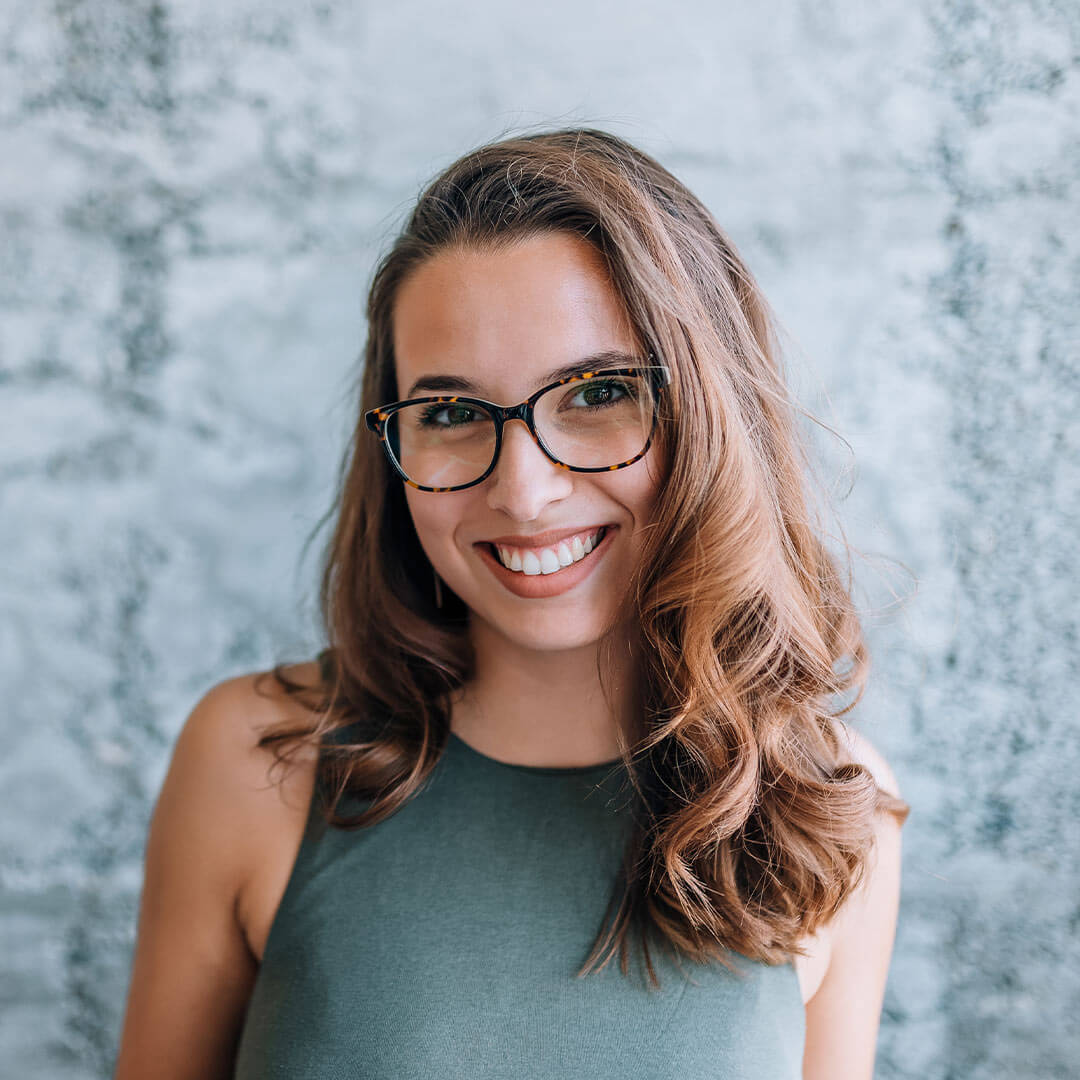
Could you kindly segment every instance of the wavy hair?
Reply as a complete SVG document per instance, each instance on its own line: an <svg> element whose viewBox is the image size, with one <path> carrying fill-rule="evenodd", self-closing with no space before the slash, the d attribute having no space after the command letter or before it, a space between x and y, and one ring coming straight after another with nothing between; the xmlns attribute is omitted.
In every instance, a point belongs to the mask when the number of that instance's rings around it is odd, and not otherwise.
<svg viewBox="0 0 1080 1080"><path fill-rule="evenodd" d="M513 136L481 146L449 165L423 190L406 223L375 270L367 302L368 329L356 423L338 478L333 527L322 565L320 608L328 645L320 654L324 679L308 703L318 716L311 726L282 726L262 736L280 762L293 742L318 742L321 812L334 827L366 828L387 818L418 793L448 743L451 696L474 672L466 606L446 585L441 608L432 599L432 569L415 532L400 482L359 415L396 397L391 319L397 290L411 271L440 251L463 246L492 251L550 229L574 233L598 249L639 336L672 370L655 439L669 470L617 623L632 628L640 704L636 731L620 734L634 823L601 930L579 976L604 967L618 951L626 975L631 937L639 936L652 987L659 985L649 952L649 938L680 956L729 964L729 950L772 965L790 961L801 939L835 914L865 872L878 810L905 820L910 806L877 786L871 772L846 754L838 721L863 695L870 664L848 577L827 548L808 482L812 469L782 366L776 320L751 272L706 207L660 163L619 137L596 129L574 128ZM277 663L270 673L289 696L311 695ZM348 791L369 804L358 816L339 815L338 800ZM600 641L599 670L626 641L609 634Z"/></svg>

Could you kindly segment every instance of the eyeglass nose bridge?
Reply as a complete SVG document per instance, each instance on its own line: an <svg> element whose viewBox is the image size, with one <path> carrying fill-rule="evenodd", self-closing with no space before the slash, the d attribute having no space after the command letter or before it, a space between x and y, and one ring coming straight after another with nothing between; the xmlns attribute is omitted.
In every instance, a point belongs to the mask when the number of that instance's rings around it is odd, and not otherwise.
<svg viewBox="0 0 1080 1080"><path fill-rule="evenodd" d="M544 444L535 426L535 415L530 401L527 400L515 406L497 407L497 436L493 459L488 473L494 470L501 456L503 437L503 430L506 424L515 419L523 422L531 435L533 440L548 459L561 467L565 467L551 452Z"/></svg>
<svg viewBox="0 0 1080 1080"><path fill-rule="evenodd" d="M510 420L517 419L524 421L531 430L532 426L529 414L530 412L530 403L526 401L515 406L509 407L504 407L500 409L502 423L504 424Z"/></svg>

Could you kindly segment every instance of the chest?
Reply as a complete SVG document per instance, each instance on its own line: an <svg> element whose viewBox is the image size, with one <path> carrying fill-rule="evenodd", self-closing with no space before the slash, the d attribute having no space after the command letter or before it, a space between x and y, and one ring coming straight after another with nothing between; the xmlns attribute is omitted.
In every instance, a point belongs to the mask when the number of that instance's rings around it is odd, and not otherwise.
<svg viewBox="0 0 1080 1080"><path fill-rule="evenodd" d="M304 776L297 799L275 804L276 816L267 815L267 827L260 835L252 837L252 843L258 846L257 871L250 879L238 905L241 920L252 953L261 963L271 931L281 909L283 898L295 869L299 878L304 870L297 866L298 855L305 856L310 853L303 851L306 809L310 802L314 775ZM794 957L793 964L804 1005L815 994L824 978L830 959L829 928L825 927L803 941L808 955ZM400 899L412 888L412 869L407 859L389 890ZM606 850L586 852L602 875L610 868L614 852L609 844ZM455 858L473 859L478 845L475 836ZM524 888L536 890L544 887L542 871L538 882L535 874L525 876ZM590 888L595 893L600 884L595 875L585 885L582 901L587 903ZM430 865L439 866L446 853L444 841L439 839L440 855ZM555 865L547 864L548 875L558 875L563 868L557 859ZM449 895L443 893L440 904L445 908L450 902ZM365 870L357 868L357 873L372 874L374 865ZM514 875L503 874L504 885ZM400 838L406 844L412 843L407 835ZM543 870L534 861L532 870ZM464 829L463 834L472 834L472 829Z"/></svg>
<svg viewBox="0 0 1080 1080"><path fill-rule="evenodd" d="M662 952L651 953L661 986L650 987L637 952L630 955L629 975L619 969L617 956L604 970L577 977L603 921L625 838L602 811L517 786L512 790L416 800L373 829L305 836L270 927L240 1046L236 1080L259 1076L480 1077L509 1075L672 1078L745 1077L797 1080L801 1071L804 1013L795 969L749 964L735 974L720 966L679 968Z"/></svg>

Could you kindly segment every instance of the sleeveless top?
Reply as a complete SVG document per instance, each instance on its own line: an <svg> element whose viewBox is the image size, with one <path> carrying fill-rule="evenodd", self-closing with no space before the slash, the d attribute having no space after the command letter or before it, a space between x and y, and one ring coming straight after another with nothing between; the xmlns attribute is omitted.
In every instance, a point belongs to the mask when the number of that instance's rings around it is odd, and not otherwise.
<svg viewBox="0 0 1080 1080"><path fill-rule="evenodd" d="M577 977L602 924L627 834L622 762L584 767L539 767L498 762L453 735L421 792L389 818L369 829L328 829L313 797L299 851L272 925L240 1034L233 1080L397 1080L588 1077L592 1080L800 1080L806 1018L793 964L772 966L731 953L741 975L649 946L660 989L649 988L635 937L625 976L616 953L603 970ZM338 809L353 814L366 807L348 795Z"/></svg>

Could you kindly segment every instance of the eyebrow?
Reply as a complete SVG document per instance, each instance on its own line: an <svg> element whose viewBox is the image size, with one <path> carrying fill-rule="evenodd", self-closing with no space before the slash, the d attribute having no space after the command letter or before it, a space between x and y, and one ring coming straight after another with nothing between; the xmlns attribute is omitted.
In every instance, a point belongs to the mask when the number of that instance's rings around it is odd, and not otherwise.
<svg viewBox="0 0 1080 1080"><path fill-rule="evenodd" d="M594 353L546 373L534 384L534 389L587 372L608 367L622 367L641 366L643 362L641 357L616 349ZM463 376L444 374L423 375L414 382L405 397L410 399L419 391L441 392L445 391L477 393L482 389L479 384Z"/></svg>

